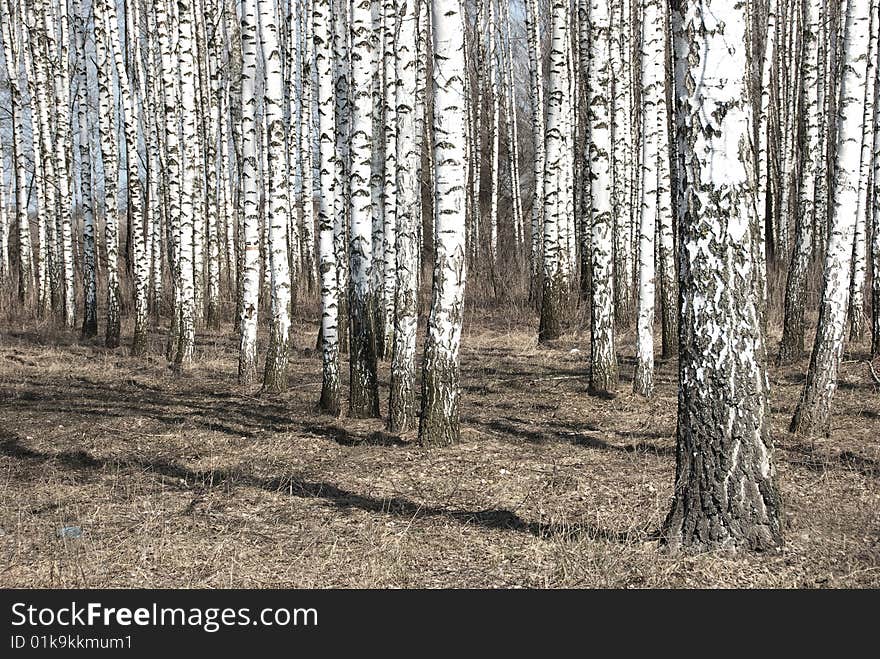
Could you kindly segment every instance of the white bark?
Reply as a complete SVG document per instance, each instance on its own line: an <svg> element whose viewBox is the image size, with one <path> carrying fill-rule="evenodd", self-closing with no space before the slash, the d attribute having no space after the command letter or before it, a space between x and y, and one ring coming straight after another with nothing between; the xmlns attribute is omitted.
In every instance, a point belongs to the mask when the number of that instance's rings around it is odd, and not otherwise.
<svg viewBox="0 0 880 659"><path fill-rule="evenodd" d="M373 18L373 0L353 0L351 8L351 70L350 197L351 201L349 243L350 265L350 289L349 302L350 324L350 389L349 412L353 417L379 417L379 405L376 370L375 334L374 321L375 301L371 278L373 263L373 213L372 176L374 109L373 89L377 60Z"/></svg>
<svg viewBox="0 0 880 659"><path fill-rule="evenodd" d="M860 341L863 336L866 322L864 304L864 293L867 265L867 230L870 214L868 210L871 206L870 191L873 138L874 97L873 82L875 75L876 56L877 52L878 10L880 3L874 1L871 5L871 24L863 107L863 125L860 158L857 217L853 249L853 260L849 312L851 341Z"/></svg>
<svg viewBox="0 0 880 659"><path fill-rule="evenodd" d="M571 178L569 148L568 98L570 94L570 85L568 61L567 3L563 0L553 0L551 4L551 37L544 181L543 278L539 341L556 340L561 334L562 315L567 304L569 281L567 222L568 182Z"/></svg>
<svg viewBox="0 0 880 659"><path fill-rule="evenodd" d="M719 0L681 0L673 17L675 42L677 117L685 202L682 215L680 257L682 355L679 362L679 414L674 502L662 528L662 542L673 549L684 548L694 551L750 549L768 550L781 544L780 501L775 488L770 435L768 387L759 301L754 298L755 261L751 238L753 189L748 170L751 166L752 109L747 96L747 57L745 4Z"/></svg>
<svg viewBox="0 0 880 659"><path fill-rule="evenodd" d="M398 193L396 213L396 237L394 343L391 368L391 390L389 408L389 429L393 432L405 432L413 425L415 418L415 369L417 334L418 284L418 226L421 210L421 197L418 177L421 160L416 120L417 57L426 55L417 51L418 13L417 0L399 0L398 30L396 42L395 75L397 82L395 99L397 123L396 185Z"/></svg>
<svg viewBox="0 0 880 659"><path fill-rule="evenodd" d="M532 136L534 144L534 161L533 165L534 187L531 214L531 271L533 280L537 279L540 269L542 249L544 194L545 136L543 88L544 89L542 44L539 21L540 17L537 0L525 0L529 57L530 93L532 120Z"/></svg>
<svg viewBox="0 0 880 659"><path fill-rule="evenodd" d="M317 91L320 184L318 196L319 252L319 270L321 282L321 310L322 390L319 404L322 410L335 416L340 412L339 391L339 337L338 330L339 294L335 237L335 205L337 190L336 147L334 46L332 9L330 0L315 0L313 13L317 82Z"/></svg>
<svg viewBox="0 0 880 659"><path fill-rule="evenodd" d="M238 378L240 384L247 385L252 383L256 376L256 341L258 313L260 236L259 229L259 199L257 123L257 100L255 91L258 56L258 23L257 0L246 0L242 6L241 24L242 72L243 76L242 85L242 190L241 195L243 207L242 227L243 231L242 283L240 293L242 297L239 335L240 343Z"/></svg>
<svg viewBox="0 0 880 659"><path fill-rule="evenodd" d="M100 144L104 175L104 206L105 244L107 256L107 311L105 345L109 348L117 348L120 344L121 303L119 282L118 223L119 219L118 202L118 160L119 156L116 134L112 76L112 64L106 26L103 0L98 0L93 3L99 101L98 109Z"/></svg>
<svg viewBox="0 0 880 659"><path fill-rule="evenodd" d="M434 112L433 117L434 211L435 259L431 310L428 322L423 379L422 412L419 432L420 440L424 445L443 446L459 440L459 351L462 327L466 262L465 254L467 186L466 127L467 116L464 100L466 76L463 36L464 26L460 0L433 0L432 18L434 52L433 69Z"/></svg>
<svg viewBox="0 0 880 659"><path fill-rule="evenodd" d="M267 130L264 148L268 150L268 172L270 196L266 201L267 207L266 219L269 236L269 266L271 270L271 312L269 345L266 361L263 386L264 390L278 392L286 389L289 344L291 288L287 243L288 213L289 206L288 197L283 101L284 97L281 52L277 14L274 0L258 0L265 75L264 109L266 118Z"/></svg>
<svg viewBox="0 0 880 659"><path fill-rule="evenodd" d="M831 401L836 390L842 352L850 285L854 237L859 196L859 175L863 127L863 115L869 42L870 0L848 0L844 42L845 66L840 85L840 103L838 120L834 194L830 220L831 231L826 252L819 320L807 379L791 425L791 431L806 435L827 434L830 430Z"/></svg>
<svg viewBox="0 0 880 659"><path fill-rule="evenodd" d="M611 123L612 109L609 103L611 92L610 11L608 0L592 0L589 17L591 64L588 74L588 126L591 215L591 276L592 284L590 389L599 394L615 392L618 380L618 366L615 348L615 294L612 187L613 183L613 160Z"/></svg>

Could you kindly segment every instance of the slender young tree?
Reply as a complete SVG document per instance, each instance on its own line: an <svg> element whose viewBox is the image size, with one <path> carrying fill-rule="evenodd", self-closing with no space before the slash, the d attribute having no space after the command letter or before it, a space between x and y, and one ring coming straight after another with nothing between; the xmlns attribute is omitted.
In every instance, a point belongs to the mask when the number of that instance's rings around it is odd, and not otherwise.
<svg viewBox="0 0 880 659"><path fill-rule="evenodd" d="M818 181L821 175L822 144L820 143L819 124L818 46L821 4L820 0L808 0L805 4L804 27L800 68L803 91L803 106L802 117L805 141L800 154L802 166L798 184L795 243L788 270L785 293L783 331L777 359L777 364L789 364L800 358L803 352L805 328L804 312L808 270L814 241L813 233L816 220Z"/></svg>
<svg viewBox="0 0 880 659"><path fill-rule="evenodd" d="M320 183L318 197L319 249L319 269L321 280L321 305L322 309L321 332L322 367L322 389L319 404L320 409L336 417L340 411L339 338L338 316L339 308L339 287L335 233L335 207L337 187L335 120L336 101L335 97L333 19L330 0L315 0L313 13L317 82L317 97L319 128Z"/></svg>
<svg viewBox="0 0 880 659"><path fill-rule="evenodd" d="M610 72L610 13L608 0L592 0L589 16L591 64L588 74L588 124L589 162L584 171L589 171L591 208L591 270L592 276L590 390L598 394L610 394L616 391L618 380L618 366L615 344L615 294L612 201L612 161L611 108L608 101L611 87Z"/></svg>
<svg viewBox="0 0 880 659"><path fill-rule="evenodd" d="M420 169L421 157L417 136L415 101L416 97L418 13L417 0L399 0L398 30L395 45L396 56L395 73L398 82L395 97L397 125L396 186L398 195L396 211L396 243L394 341L391 369L391 387L389 407L389 431L394 432L407 432L415 422L415 381L418 297L418 225L421 213L420 190L417 177Z"/></svg>
<svg viewBox="0 0 880 659"><path fill-rule="evenodd" d="M260 268L259 263L260 237L259 228L259 199L257 123L257 99L256 94L258 51L258 19L257 0L246 0L242 8L241 22L242 76L242 109L241 124L242 146L241 197L243 206L241 242L243 246L241 284L239 293L241 297L239 338L240 342L238 378L240 384L249 386L256 378L258 300Z"/></svg>
<svg viewBox="0 0 880 659"><path fill-rule="evenodd" d="M874 133L873 156L873 188L872 229L872 333L871 354L875 356L880 355L880 49L878 49L878 57L875 68L874 97Z"/></svg>
<svg viewBox="0 0 880 659"><path fill-rule="evenodd" d="M268 170L270 197L266 202L269 240L269 266L271 270L271 314L269 344L266 360L263 385L264 391L280 392L287 388L287 371L289 355L291 284L288 257L288 201L287 170L283 108L283 76L277 12L274 0L258 0L265 76L264 111L266 115L267 131L264 148L268 149Z"/></svg>
<svg viewBox="0 0 880 659"><path fill-rule="evenodd" d="M435 259L432 289L432 302L428 322L422 390L422 406L419 433L422 445L443 446L457 442L460 436L459 415L460 388L459 377L459 352L463 315L466 260L465 256L467 169L466 153L465 58L463 38L464 27L461 0L433 0L432 10L433 50L433 130Z"/></svg>
<svg viewBox="0 0 880 659"><path fill-rule="evenodd" d="M839 368L843 349L851 274L854 235L859 198L859 178L868 51L869 47L870 0L847 0L844 46L845 66L840 84L840 104L837 131L837 151L830 223L831 229L826 251L818 325L806 381L790 427L790 431L809 436L830 433L831 401L836 390Z"/></svg>
<svg viewBox="0 0 880 659"><path fill-rule="evenodd" d="M198 191L199 187L198 132L196 121L197 76L196 65L196 47L193 16L191 0L178 0L177 26L178 30L178 51L180 90L180 115L182 122L181 138L182 173L178 252L178 272L180 279L179 289L180 301L179 337L175 360L178 366L186 366L192 363L195 343L195 326L197 314L196 295L196 255L195 234L200 223Z"/></svg>
<svg viewBox="0 0 880 659"><path fill-rule="evenodd" d="M99 140L104 173L103 188L104 192L103 217L105 229L105 245L107 257L107 300L105 344L108 348L117 348L120 344L121 318L121 299L119 275L119 245L118 174L119 158L116 137L112 76L112 63L105 19L104 0L96 0L93 5L99 105L98 109L99 123Z"/></svg>
<svg viewBox="0 0 880 659"><path fill-rule="evenodd" d="M99 0L104 2L104 18L119 85L122 109L122 120L127 154L126 161L126 175L128 194L128 211L132 219L130 236L134 249L134 273L135 307L132 352L137 355L145 353L147 348L148 310L147 288L148 278L148 264L146 256L146 241L144 219L144 196L139 164L140 160L138 149L139 139L139 106L132 87L126 65L123 45L119 33L116 6L112 0Z"/></svg>
<svg viewBox="0 0 880 659"><path fill-rule="evenodd" d="M746 7L723 0L681 0L673 14L676 69L675 74L679 151L681 155L684 197L680 220L681 317L676 475L673 503L662 529L662 542L670 548L697 551L728 549L767 550L782 543L781 504L774 482L774 470L769 423L768 384L759 307L754 295L755 260L750 235L752 192L749 176L751 106L747 98Z"/></svg>
<svg viewBox="0 0 880 659"><path fill-rule="evenodd" d="M84 0L76 0L77 69L77 95L78 111L77 116L79 139L79 192L83 221L83 292L84 308L82 334L85 338L96 336L98 331L97 306L97 271L96 240L92 193L91 123L92 109L90 98L87 70L88 53L86 49L88 17Z"/></svg>
<svg viewBox="0 0 880 659"><path fill-rule="evenodd" d="M543 342L558 339L562 331L562 316L567 305L569 283L566 264L568 248L565 229L567 218L565 211L567 170L571 163L568 157L568 127L566 110L570 87L568 63L567 4L564 0L551 0L551 35L547 122L546 127L543 245L543 273L542 298L539 333L539 341Z"/></svg>
<svg viewBox="0 0 880 659"><path fill-rule="evenodd" d="M868 226L871 215L870 211L871 205L870 190L873 141L874 92L873 87L878 35L878 11L880 4L876 1L871 3L870 33L863 107L863 117L858 190L858 203L853 252L852 277L850 289L849 318L850 324L849 341L860 341L864 333L866 322L864 304L864 293L866 278L868 250Z"/></svg>
<svg viewBox="0 0 880 659"><path fill-rule="evenodd" d="M666 96L664 86L665 74L663 17L661 13L659 0L644 0L641 42L641 94L642 116L641 165L642 175L639 244L639 268L637 308L637 350L633 389L635 393L650 396L653 390L654 352L653 330L654 326L655 271L655 236L660 204L660 171L659 162L662 155L660 149L660 132L666 129L664 114L661 121L659 110L665 104Z"/></svg>
<svg viewBox="0 0 880 659"><path fill-rule="evenodd" d="M30 226L28 215L28 195L26 181L26 163L23 145L24 129L24 108L22 99L20 34L22 21L13 0L5 0L1 6L4 10L0 19L0 34L2 38L6 69L9 74L10 109L11 117L11 138L13 178L15 189L15 212L18 231L18 299L22 304L29 299L34 285L34 276Z"/></svg>
<svg viewBox="0 0 880 659"><path fill-rule="evenodd" d="M349 319L350 333L350 389L349 412L352 417L379 417L379 402L376 370L375 293L370 281L373 264L373 242L371 232L373 224L372 194L373 106L373 80L377 62L373 17L373 0L352 0L351 13L351 76L350 199L351 203L349 243L350 265Z"/></svg>

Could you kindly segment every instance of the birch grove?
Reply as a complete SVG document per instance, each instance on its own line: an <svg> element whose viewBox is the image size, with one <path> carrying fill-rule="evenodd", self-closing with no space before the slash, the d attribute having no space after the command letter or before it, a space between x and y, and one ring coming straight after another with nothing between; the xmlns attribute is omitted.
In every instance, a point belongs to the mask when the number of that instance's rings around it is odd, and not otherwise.
<svg viewBox="0 0 880 659"><path fill-rule="evenodd" d="M658 406L675 386L678 407L674 493L661 538L669 548L767 550L782 543L782 527L770 426L777 381L796 384L801 395L788 428L806 437L834 435L834 401L846 364L876 374L880 349L880 6L876 0L748 0L488 0L0 0L0 315L10 328L32 326L113 355L124 343L144 369L162 356L178 382L222 368L234 387L282 406L304 389L320 415L437 449L502 428L499 418L480 425L472 414L473 392L514 382L526 391L539 380L575 381L565 397L589 424L623 400ZM513 368L519 355L505 343L517 322L529 327L525 351L548 367L529 375L480 371L473 359L502 352ZM238 371L218 356L232 350Z"/></svg>

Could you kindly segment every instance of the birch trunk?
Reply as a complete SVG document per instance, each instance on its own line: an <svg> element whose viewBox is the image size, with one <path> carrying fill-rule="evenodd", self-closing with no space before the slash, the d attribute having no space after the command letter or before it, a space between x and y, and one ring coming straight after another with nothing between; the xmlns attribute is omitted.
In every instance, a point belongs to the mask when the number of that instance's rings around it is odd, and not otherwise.
<svg viewBox="0 0 880 659"><path fill-rule="evenodd" d="M0 34L2 38L6 69L9 75L11 126L11 140L13 179L15 190L15 211L18 234L19 251L18 256L18 301L24 303L30 298L34 283L33 261L28 214L28 200L26 182L26 166L23 146L24 128L24 110L22 96L20 71L21 65L19 46L19 35L21 22L11 0L7 0L2 6L4 10L0 22Z"/></svg>
<svg viewBox="0 0 880 659"><path fill-rule="evenodd" d="M349 244L350 266L349 316L350 320L350 389L349 412L352 417L379 417L379 403L376 373L375 297L371 282L371 272L373 267L372 153L373 147L373 84L377 61L374 37L373 8L374 0L353 0L351 10L351 128L350 147L351 169L350 175L351 199Z"/></svg>
<svg viewBox="0 0 880 659"><path fill-rule="evenodd" d="M782 544L781 503L775 487L769 421L768 386L760 311L754 296L755 261L750 236L753 196L747 172L751 158L751 108L747 96L746 18L744 5L715 0L682 0L673 16L676 60L675 84L678 107L678 139L682 158L685 195L680 244L681 342L675 492L672 506L661 531L662 543L671 548L693 551L728 550L767 550Z"/></svg>
<svg viewBox="0 0 880 659"><path fill-rule="evenodd" d="M239 384L248 385L256 379L256 342L260 277L259 255L260 249L259 214L259 197L257 123L257 100L255 90L257 74L258 50L258 21L257 0L246 0L243 5L241 18L242 80L242 162L241 195L243 207L242 222L243 270L240 294L242 298L239 335L240 346L238 376Z"/></svg>
<svg viewBox="0 0 880 659"><path fill-rule="evenodd" d="M127 154L128 211L133 219L131 227L134 250L134 272L135 306L134 329L132 345L132 354L139 355L146 352L147 327L149 314L147 293L148 269L146 254L144 217L144 198L139 166L138 145L139 141L138 126L138 107L129 78L119 32L114 0L99 0L104 2L104 18L119 85L122 108L122 117Z"/></svg>
<svg viewBox="0 0 880 659"><path fill-rule="evenodd" d="M639 283L637 305L637 352L633 388L634 392L649 397L653 390L654 352L653 329L654 325L655 275L655 236L660 210L660 159L667 155L660 150L660 133L666 128L665 113L661 112L666 100L664 85L665 81L663 19L660 9L659 0L645 0L643 14L641 40L641 92L642 124L641 159L642 179L640 213L639 258Z"/></svg>
<svg viewBox="0 0 880 659"><path fill-rule="evenodd" d="M269 343L265 366L263 386L264 391L279 392L287 389L287 370L289 358L289 349L291 286L287 244L288 207L287 171L283 109L283 77L280 42L274 0L258 0L265 74L264 111L266 115L267 131L264 147L268 150L268 170L270 197L267 201L266 221L268 225L270 254L268 265L271 269L271 305L272 317L270 322Z"/></svg>
<svg viewBox="0 0 880 659"><path fill-rule="evenodd" d="M790 426L790 431L809 436L830 433L831 402L835 392L843 347L850 282L856 217L859 200L859 176L862 138L864 98L869 44L870 0L849 0L847 5L844 44L845 69L840 84L840 103L838 120L834 194L830 220L831 229L826 252L818 326L805 386Z"/></svg>
<svg viewBox="0 0 880 659"><path fill-rule="evenodd" d="M818 176L821 172L820 162L823 157L822 146L819 141L818 48L821 3L816 0L809 0L805 5L801 71L803 100L802 120L805 140L801 153L801 174L798 180L798 190L795 235L795 242L788 270L784 306L783 331L777 359L777 364L790 364L799 359L803 353L805 328L804 311L808 270L814 243L813 235L814 227L818 224L815 204Z"/></svg>
<svg viewBox="0 0 880 659"><path fill-rule="evenodd" d="M317 98L319 129L320 184L318 198L319 247L319 269L321 280L321 308L322 389L319 405L322 410L334 416L340 414L339 347L338 321L339 303L339 284L337 272L337 261L335 227L335 205L337 188L335 98L333 19L330 0L315 0L313 14L317 77Z"/></svg>
<svg viewBox="0 0 880 659"><path fill-rule="evenodd" d="M614 226L612 198L613 172L610 94L611 90L610 11L608 0L592 0L589 17L591 64L588 74L588 127L591 212L591 276L592 280L590 390L600 395L615 393L618 381L618 366L615 343L615 274L613 230Z"/></svg>
<svg viewBox="0 0 880 659"><path fill-rule="evenodd" d="M465 82L466 78L463 36L464 26L460 0L432 0L434 106L433 111L434 215L435 257L431 310L428 321L422 391L422 409L419 432L420 443L429 446L444 446L458 441L460 437L459 414L460 389L459 372L459 349L462 326L466 264L465 251L467 188Z"/></svg>
<svg viewBox="0 0 880 659"><path fill-rule="evenodd" d="M98 87L99 95L99 136L104 175L104 209L105 243L107 258L107 310L105 344L108 348L117 348L120 344L121 310L121 298L119 282L118 225L118 151L116 135L112 77L112 64L104 14L104 0L96 0L93 4Z"/></svg>
<svg viewBox="0 0 880 659"><path fill-rule="evenodd" d="M88 17L84 10L84 0L77 0L76 6L77 60L77 84L79 147L80 160L79 167L79 185L81 209L83 220L83 275L84 309L82 329L82 337L89 338L96 336L98 331L97 310L97 289L95 225L93 207L92 190L91 125L92 108L90 99L87 70L87 29Z"/></svg>
<svg viewBox="0 0 880 659"><path fill-rule="evenodd" d="M568 249L566 233L566 168L571 165L567 155L568 145L567 99L570 89L569 73L567 65L567 4L562 0L553 0L551 7L551 38L547 120L546 133L543 244L543 273L542 298L539 333L539 341L544 342L560 338L562 331L562 316L567 303L569 282L567 278L566 254Z"/></svg>
<svg viewBox="0 0 880 659"><path fill-rule="evenodd" d="M850 330L849 337L850 341L859 341L863 338L866 322L864 303L864 293L867 265L867 250L868 222L871 214L868 210L871 206L870 189L873 140L874 94L873 85L877 50L878 10L880 3L876 2L871 3L870 35L863 109L863 123L860 159L856 229L854 240L852 275L849 310Z"/></svg>
<svg viewBox="0 0 880 659"><path fill-rule="evenodd" d="M399 0L398 30L395 46L396 55L395 74L397 81L395 99L397 123L396 185L398 193L396 213L396 243L394 341L391 369L391 389L389 407L389 431L400 433L408 431L415 423L415 366L417 343L418 279L418 236L417 225L420 219L421 199L418 176L421 161L415 115L418 56L417 42L418 26L418 0Z"/></svg>
<svg viewBox="0 0 880 659"><path fill-rule="evenodd" d="M532 291L541 271L543 225L545 146L543 59L538 7L538 0L526 0L526 13L530 84L530 94L532 117L532 135L534 146L533 172L534 182L531 215L531 259Z"/></svg>

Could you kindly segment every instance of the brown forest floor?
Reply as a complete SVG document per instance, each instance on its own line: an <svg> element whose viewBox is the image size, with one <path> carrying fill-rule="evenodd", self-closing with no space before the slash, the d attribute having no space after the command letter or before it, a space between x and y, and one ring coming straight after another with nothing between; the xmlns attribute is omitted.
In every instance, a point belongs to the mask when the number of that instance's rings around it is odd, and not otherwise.
<svg viewBox="0 0 880 659"><path fill-rule="evenodd" d="M786 547L770 555L671 557L658 552L656 533L668 508L674 471L675 362L658 362L656 395L649 401L630 394L632 335L623 333L621 345L621 394L609 401L585 394L586 338L572 335L549 349L537 347L531 314L501 311L466 320L463 351L463 443L445 450L423 451L412 437L385 434L382 422L324 418L313 411L320 386L320 361L313 349L317 325L300 317L291 368L292 388L284 395L266 396L237 387L235 341L229 333L200 334L197 365L183 376L174 375L160 356L161 334L154 335L154 356L141 360L62 333L5 326L0 345L0 587L880 587L880 397L859 354L846 356L836 397L833 436L811 442L785 432L807 365L772 371L773 430L779 486L785 501ZM61 539L57 531L66 524L82 527L80 539ZM387 405L388 363L381 364L383 407Z"/></svg>

